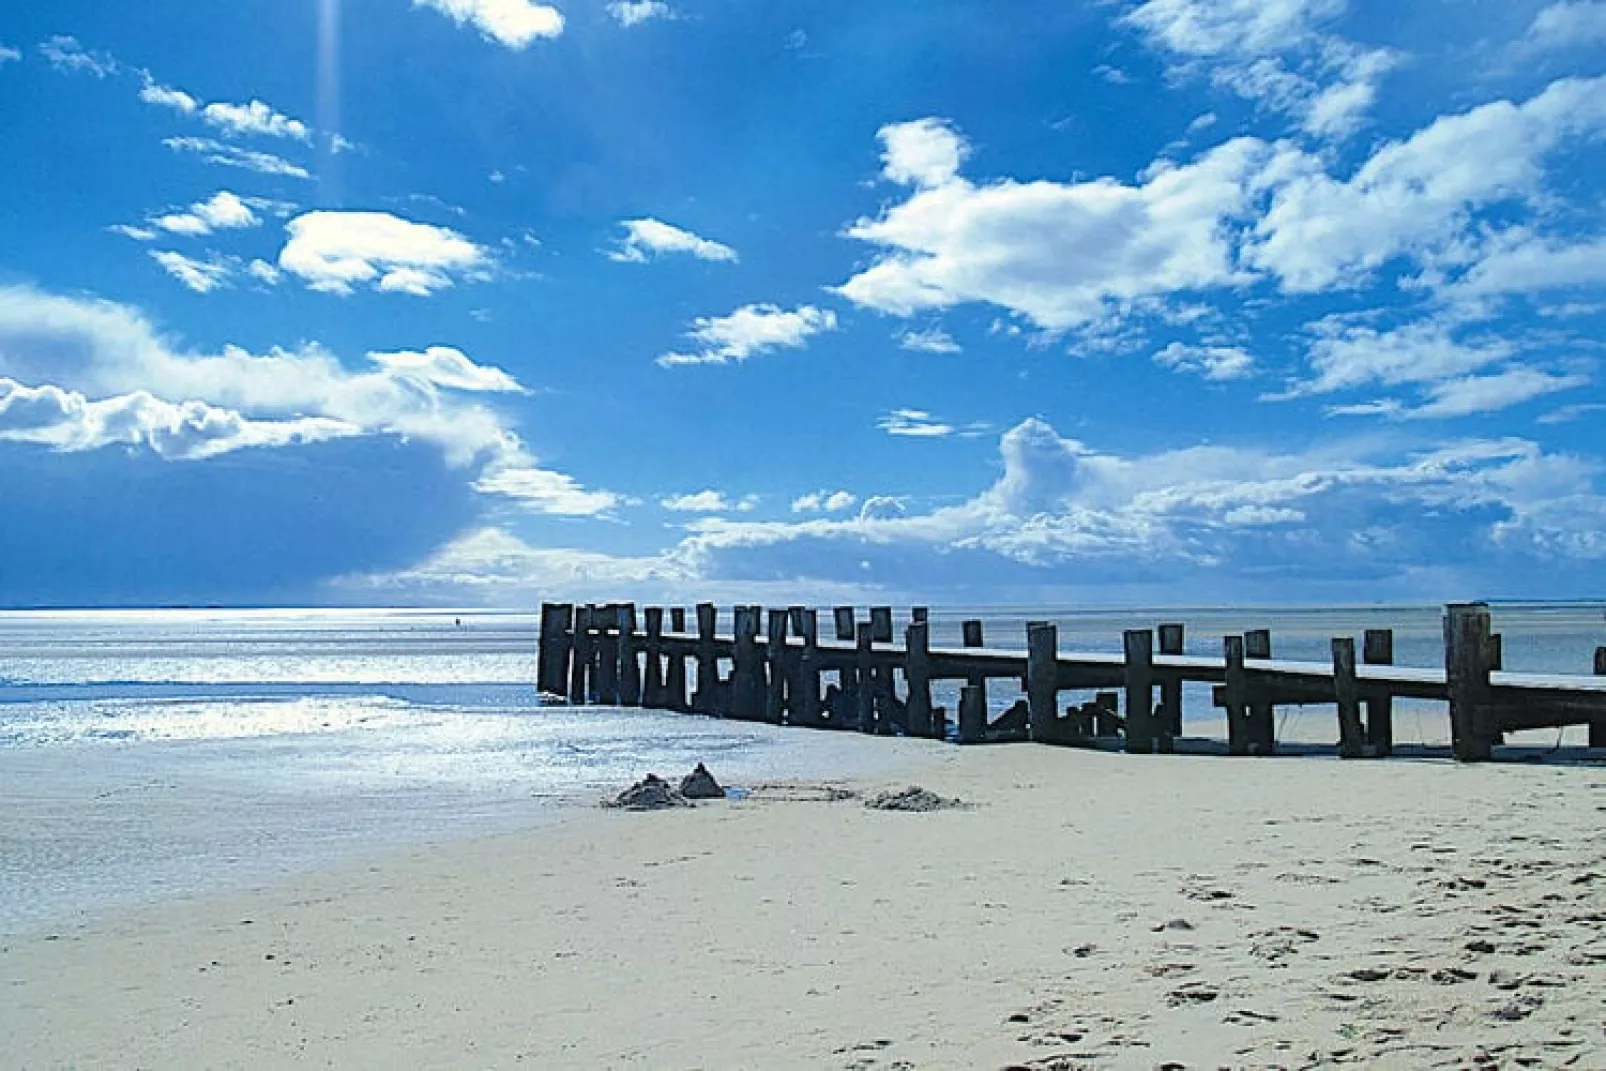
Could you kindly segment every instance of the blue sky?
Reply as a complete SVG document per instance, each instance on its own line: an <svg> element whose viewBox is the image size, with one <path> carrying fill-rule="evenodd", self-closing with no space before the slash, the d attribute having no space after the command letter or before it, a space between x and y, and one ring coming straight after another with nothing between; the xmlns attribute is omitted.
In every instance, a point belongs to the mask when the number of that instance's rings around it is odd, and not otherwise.
<svg viewBox="0 0 1606 1071"><path fill-rule="evenodd" d="M899 2L316 0L119 5L63 0L0 11L0 604L421 603L525 605L542 597L1090 603L1355 602L1606 595L1606 405L1599 387L1606 285L1606 1L1286 0L906 0Z"/></svg>

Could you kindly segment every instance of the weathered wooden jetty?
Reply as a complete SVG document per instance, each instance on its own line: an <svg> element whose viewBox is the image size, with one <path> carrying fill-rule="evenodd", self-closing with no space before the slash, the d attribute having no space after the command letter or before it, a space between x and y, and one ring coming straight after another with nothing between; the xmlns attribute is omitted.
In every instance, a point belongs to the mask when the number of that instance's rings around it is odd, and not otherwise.
<svg viewBox="0 0 1606 1071"><path fill-rule="evenodd" d="M1333 638L1330 663L1275 660L1268 630L1225 636L1220 657L1184 654L1184 627L1175 623L1124 631L1121 655L1060 651L1054 622L1027 623L1025 650L988 647L980 620L963 621L961 648L932 647L928 611L916 607L898 638L891 607L873 607L863 619L852 606L832 609L832 638L821 638L816 608L735 606L729 634L718 634L716 606L698 604L689 625L685 608L645 608L639 619L634 604L581 605L549 603L542 606L537 684L545 695L569 702L635 706L795 726L957 740L961 743L1025 741L1151 753L1178 750L1183 740L1182 700L1185 683L1209 684L1215 705L1224 711L1228 753L1265 756L1277 752L1275 708L1289 704L1332 704L1337 710L1338 749L1344 757L1383 757L1393 751L1393 706L1396 699L1438 700L1448 704L1453 756L1464 761L1486 760L1507 731L1588 725L1590 748L1606 748L1606 646L1594 651L1594 676L1535 675L1502 671L1501 645L1485 603L1452 604L1444 611L1444 669L1396 666L1392 630L1366 630L1358 651L1354 636ZM1021 698L995 716L986 701L988 680L1018 682ZM959 685L955 716L933 701L932 684L947 681ZM1085 693L1085 701L1061 708L1061 692Z"/></svg>

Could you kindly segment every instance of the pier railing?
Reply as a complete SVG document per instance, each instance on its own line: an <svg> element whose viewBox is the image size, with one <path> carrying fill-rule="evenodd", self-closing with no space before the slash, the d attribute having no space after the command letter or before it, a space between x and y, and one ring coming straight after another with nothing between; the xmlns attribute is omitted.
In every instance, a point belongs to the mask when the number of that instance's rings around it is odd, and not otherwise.
<svg viewBox="0 0 1606 1071"><path fill-rule="evenodd" d="M1333 704L1340 755L1381 758L1393 750L1393 703L1400 698L1446 702L1454 756L1465 761L1485 760L1506 732L1587 724L1591 748L1606 748L1606 646L1594 652L1594 677L1504 673L1500 641L1484 603L1454 604L1444 609L1444 669L1394 666L1392 630L1366 630L1358 653L1354 637L1333 638L1330 663L1273 659L1270 632L1259 630L1224 637L1221 657L1184 654L1184 628L1178 623L1125 631L1120 655L1060 651L1054 622L1027 623L1025 651L987 647L981 620L963 621L960 648L932 647L928 613L917 607L897 638L891 607L873 607L863 620L852 606L832 609L830 638L821 638L817 609L735 606L730 634L718 634L716 606L700 603L689 623L685 608L646 608L639 619L634 604L581 605L549 603L542 606L537 684L545 695L568 702L636 706L787 725L956 740L961 743L1024 741L1115 748L1137 753L1172 752L1183 737L1182 696L1185 683L1210 684L1213 702L1224 711L1229 754L1273 754L1277 749L1275 709L1282 704ZM1018 682L1022 696L996 717L986 702L988 680ZM956 711L933 703L932 684L945 680L959 685ZM1085 701L1062 708L1060 692L1089 693Z"/></svg>

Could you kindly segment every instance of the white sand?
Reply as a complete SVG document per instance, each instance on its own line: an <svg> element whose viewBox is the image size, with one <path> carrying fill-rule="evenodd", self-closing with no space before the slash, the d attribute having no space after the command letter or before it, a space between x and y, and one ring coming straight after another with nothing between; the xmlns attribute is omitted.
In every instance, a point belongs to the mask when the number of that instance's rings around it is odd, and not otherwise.
<svg viewBox="0 0 1606 1071"><path fill-rule="evenodd" d="M916 782L975 807L921 814L879 812L815 789L763 790L747 800L651 814L596 812L526 834L434 847L251 892L159 906L12 941L0 951L0 1064L9 1067L410 1067L899 1068L1312 1066L1345 1062L1373 1067L1606 1065L1606 768L1121 756L1022 746L971 749L865 740L865 747L900 748L908 767L859 791Z"/></svg>

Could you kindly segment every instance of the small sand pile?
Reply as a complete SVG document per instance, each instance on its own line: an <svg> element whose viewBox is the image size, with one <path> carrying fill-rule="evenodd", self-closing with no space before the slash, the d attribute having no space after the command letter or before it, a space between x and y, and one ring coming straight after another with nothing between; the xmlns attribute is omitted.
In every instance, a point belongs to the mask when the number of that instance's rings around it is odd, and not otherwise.
<svg viewBox="0 0 1606 1071"><path fill-rule="evenodd" d="M911 786L899 791L884 791L867 800L866 807L879 810L913 812L928 812L946 809L964 808L966 804L959 800L945 798L919 786Z"/></svg>
<svg viewBox="0 0 1606 1071"><path fill-rule="evenodd" d="M694 770L680 781L679 794L689 800L704 799L722 799L726 797L726 791L716 780L703 763L698 763Z"/></svg>
<svg viewBox="0 0 1606 1071"><path fill-rule="evenodd" d="M644 779L621 792L614 800L604 802L604 806L635 811L646 811L691 806L691 801L664 780L649 772Z"/></svg>

